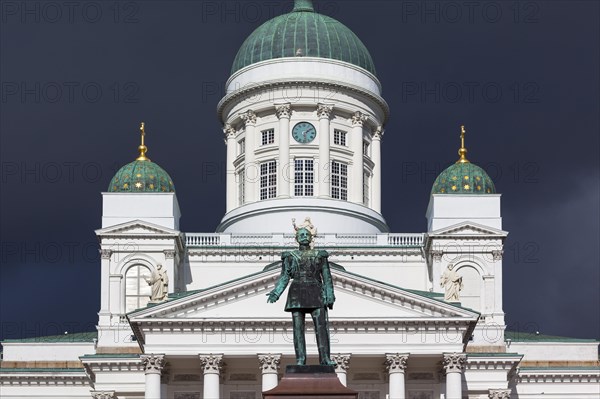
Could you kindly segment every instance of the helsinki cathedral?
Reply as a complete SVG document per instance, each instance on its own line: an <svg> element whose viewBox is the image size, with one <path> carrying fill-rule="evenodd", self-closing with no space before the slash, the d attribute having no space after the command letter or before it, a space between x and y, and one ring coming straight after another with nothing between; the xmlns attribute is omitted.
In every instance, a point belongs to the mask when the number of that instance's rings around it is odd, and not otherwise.
<svg viewBox="0 0 600 399"><path fill-rule="evenodd" d="M119 169L103 194L102 220L96 233L100 243L101 301L96 332L4 341L0 377L0 398L193 399L255 399L279 384L286 366L295 362L291 318L281 303L267 304L266 296L274 287L281 271L281 253L296 248L294 228L306 227L315 233L314 248L328 250L336 304L329 314L332 359L340 382L359 393L359 399L513 399L600 399L599 342L506 331L503 307L503 245L508 233L502 224L501 196L484 170L469 161L466 129L456 129L458 156L449 152L447 161L457 160L436 178L425 211L427 223L419 233L396 233L389 230L381 208L382 142L390 112L370 53L355 33L338 21L315 11L310 0L296 0L293 9L262 24L243 42L233 62L226 93L217 106L226 145L226 212L213 233L181 232L180 211L173 178L153 160L161 157L160 151L149 151L145 144L146 127L142 125L138 158ZM307 321L308 364L318 363L313 324Z"/></svg>

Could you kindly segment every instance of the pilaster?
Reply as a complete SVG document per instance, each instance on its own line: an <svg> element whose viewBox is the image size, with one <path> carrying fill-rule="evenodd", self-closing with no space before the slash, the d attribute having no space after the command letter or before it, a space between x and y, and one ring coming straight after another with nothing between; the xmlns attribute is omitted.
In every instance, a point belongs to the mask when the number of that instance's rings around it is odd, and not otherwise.
<svg viewBox="0 0 600 399"><path fill-rule="evenodd" d="M317 176L318 180L318 193L319 197L327 198L331 198L331 180L330 176L331 170L331 158L330 154L331 146L331 129L330 122L333 110L333 105L321 104L317 104L317 116L319 120L319 159Z"/></svg>
<svg viewBox="0 0 600 399"><path fill-rule="evenodd" d="M290 186L294 170L290 164L290 118L292 113L291 104L276 105L276 114L279 120L279 130L278 134L279 142L279 157L277 169L278 171L277 189L279 197L290 197Z"/></svg>
<svg viewBox="0 0 600 399"><path fill-rule="evenodd" d="M255 152L257 144L256 135L256 127L257 117L253 110L249 110L242 114L241 117L245 126L245 174L245 188L244 197L246 203L256 202L256 195L257 191L256 186L259 176L258 166L255 161Z"/></svg>

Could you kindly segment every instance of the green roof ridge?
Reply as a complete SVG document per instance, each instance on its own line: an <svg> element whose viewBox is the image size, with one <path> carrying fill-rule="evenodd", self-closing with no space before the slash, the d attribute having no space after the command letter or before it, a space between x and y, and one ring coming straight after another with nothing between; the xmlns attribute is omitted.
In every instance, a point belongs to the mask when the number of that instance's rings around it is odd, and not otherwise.
<svg viewBox="0 0 600 399"><path fill-rule="evenodd" d="M559 336L555 336L543 334L539 334L528 332L509 331L505 331L505 340L509 339L514 342L591 342L600 342L599 340L593 339L575 338Z"/></svg>
<svg viewBox="0 0 600 399"><path fill-rule="evenodd" d="M64 342L93 342L93 340L98 338L98 331L93 331L91 332L85 332L73 333L58 335L35 337L15 339L6 339L2 342L7 343L41 343Z"/></svg>

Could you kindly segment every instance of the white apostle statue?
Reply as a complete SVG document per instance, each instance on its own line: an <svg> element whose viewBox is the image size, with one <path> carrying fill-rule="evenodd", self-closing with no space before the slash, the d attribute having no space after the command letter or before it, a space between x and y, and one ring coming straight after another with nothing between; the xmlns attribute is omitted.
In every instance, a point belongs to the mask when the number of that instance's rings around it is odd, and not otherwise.
<svg viewBox="0 0 600 399"><path fill-rule="evenodd" d="M445 288L445 300L447 301L456 302L460 301L460 291L464 288L462 278L454 269L454 265L449 263L447 268L444 272L440 280L440 286Z"/></svg>
<svg viewBox="0 0 600 399"><path fill-rule="evenodd" d="M166 270L162 269L162 265L158 263L156 269L152 273L151 277L146 279L146 281L151 287L150 303L159 303L164 301L167 299L168 291L168 284L169 282Z"/></svg>

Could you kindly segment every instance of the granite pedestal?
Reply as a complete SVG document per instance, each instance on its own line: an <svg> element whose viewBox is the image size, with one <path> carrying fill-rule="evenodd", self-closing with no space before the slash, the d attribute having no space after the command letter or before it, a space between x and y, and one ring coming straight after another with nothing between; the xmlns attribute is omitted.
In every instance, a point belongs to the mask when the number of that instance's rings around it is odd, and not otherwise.
<svg viewBox="0 0 600 399"><path fill-rule="evenodd" d="M284 398L289 399L312 398L345 399L356 399L359 393L344 386L338 379L334 366L294 366L287 366L285 374L277 387L268 391L263 392L263 398L267 399Z"/></svg>

